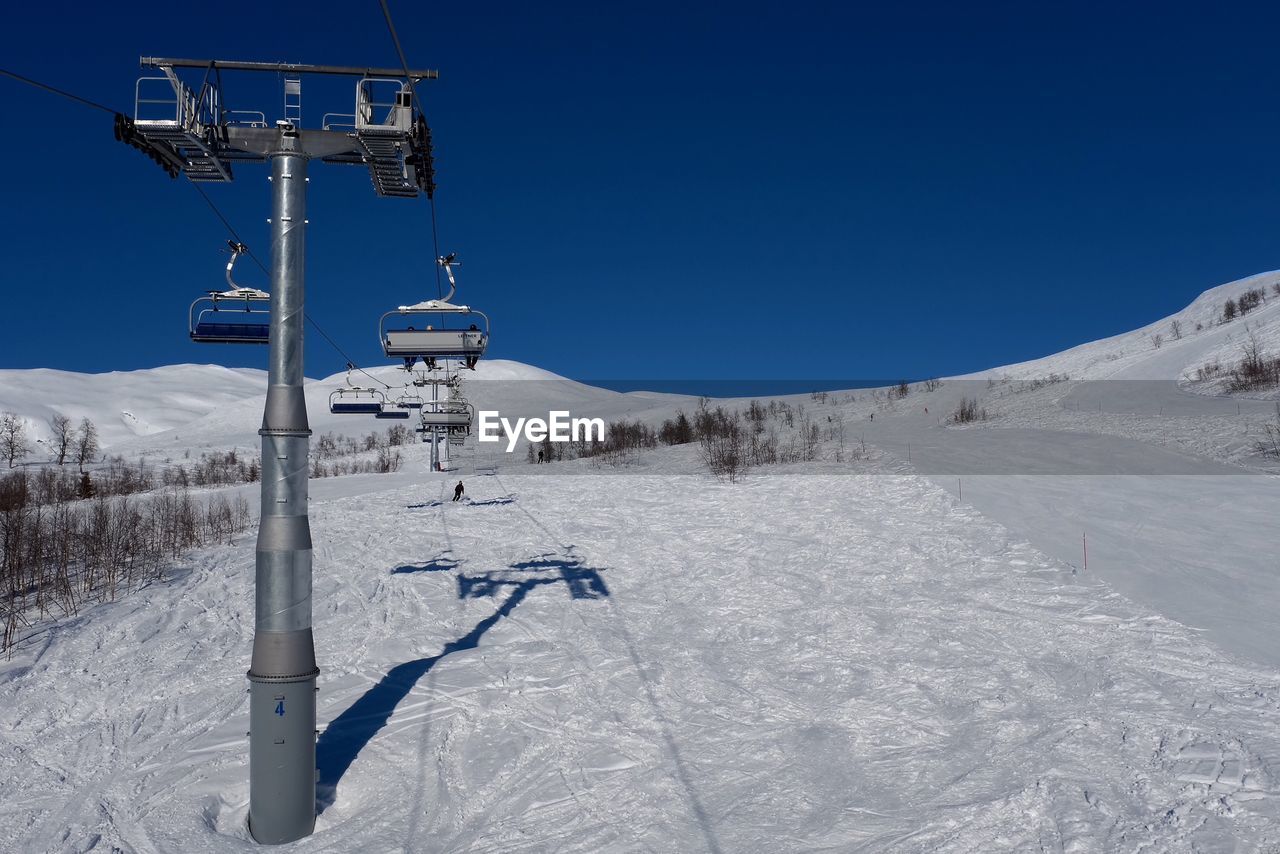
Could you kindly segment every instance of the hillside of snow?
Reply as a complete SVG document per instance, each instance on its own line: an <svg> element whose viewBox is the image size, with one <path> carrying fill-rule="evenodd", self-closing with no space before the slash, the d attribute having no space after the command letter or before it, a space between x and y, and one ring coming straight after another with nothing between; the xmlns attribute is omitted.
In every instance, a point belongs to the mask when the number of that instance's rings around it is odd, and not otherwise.
<svg viewBox="0 0 1280 854"><path fill-rule="evenodd" d="M1171 319L1042 359L912 389L905 398L867 389L785 401L824 436L818 460L752 468L735 484L709 477L696 446L657 447L623 461L575 460L539 466L470 439L449 473L430 473L425 445L405 446L402 470L311 481L315 637L320 670L317 833L282 851L677 851L1053 852L1280 851L1280 612L1274 521L1280 514L1280 478L1256 445L1276 412L1269 400L1226 396L1192 381L1197 365L1233 353L1247 334L1279 352L1277 296L1228 324L1217 323L1223 302L1280 279L1268 274L1211 289ZM0 837L16 851L224 852L260 850L248 836L247 671L253 630L254 536L177 559L169 576L111 603L41 624L0 668ZM188 449L257 448L265 374L231 371L225 398L161 424L162 382L132 404L77 374L66 379L96 421L124 408L154 431L120 433L113 452L169 456ZM463 379L469 401L514 417L565 407L578 415L657 421L698 404L688 397L600 390L516 362L486 361ZM360 435L390 423L327 412L342 373L306 384L312 431ZM23 403L41 378L0 373L0 402ZM948 416L968 396L988 410L989 420L952 426ZM401 387L405 372L382 366L352 380ZM461 478L467 499L447 500ZM1071 379L1028 384L1057 372Z"/></svg>
<svg viewBox="0 0 1280 854"><path fill-rule="evenodd" d="M154 435L186 424L230 404L250 398L260 398L265 394L266 372L254 369L186 364L133 371L90 374L47 369L0 370L0 412L14 412L23 418L30 440L46 440L50 437L49 421L56 413L70 418L74 426L84 418L89 418L97 428L102 449L113 451L130 440Z"/></svg>
<svg viewBox="0 0 1280 854"><path fill-rule="evenodd" d="M688 400L674 396L615 392L570 380L539 368L507 360L480 361L475 371L461 370L463 396L477 409L497 410L507 417L546 417L550 409L564 409L610 420L627 417L674 402ZM255 394L231 401L171 429L125 443L120 450L128 452L167 453L189 449L258 448L265 391L265 374ZM336 390L353 386L375 389L391 403L405 395L418 395L430 401L431 389L411 386L413 377L397 366L377 366L350 373L350 386L346 371L322 379L306 381L304 390L311 429L316 436L327 432L355 436L400 423L415 427L414 420L395 422L378 420L366 415L333 414L329 410L330 398Z"/></svg>
<svg viewBox="0 0 1280 854"><path fill-rule="evenodd" d="M1013 379L1035 379L1054 373L1068 375L1074 380L1147 380L1180 381L1185 385L1195 378L1196 368L1214 361L1231 362L1239 358L1242 344L1252 333L1272 355L1280 353L1280 295L1273 289L1280 281L1280 272L1267 272L1207 289L1183 310L1129 332L1084 344L1043 358L977 372L956 379L984 379L1001 376ZM1227 323L1222 323L1224 305L1255 289L1262 290L1266 299L1261 306ZM1176 321L1182 338L1175 338L1173 330ZM1153 336L1160 336L1160 345L1156 348Z"/></svg>

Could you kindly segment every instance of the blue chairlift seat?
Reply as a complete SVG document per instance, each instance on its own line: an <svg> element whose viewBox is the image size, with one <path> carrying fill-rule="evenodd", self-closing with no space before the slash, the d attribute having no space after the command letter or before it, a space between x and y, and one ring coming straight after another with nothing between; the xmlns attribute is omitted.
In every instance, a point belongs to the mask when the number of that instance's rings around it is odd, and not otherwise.
<svg viewBox="0 0 1280 854"><path fill-rule="evenodd" d="M375 417L379 419L407 419L411 416L407 409L381 409L375 413Z"/></svg>
<svg viewBox="0 0 1280 854"><path fill-rule="evenodd" d="M237 253L227 267L227 280L232 289L223 292L211 291L192 302L189 311L189 337L195 343L268 344L270 331L270 295L258 289L237 287L230 276Z"/></svg>
<svg viewBox="0 0 1280 854"><path fill-rule="evenodd" d="M332 402L330 405L330 412L337 414L376 414L382 412L381 404L374 402L368 402L361 401L357 402Z"/></svg>
<svg viewBox="0 0 1280 854"><path fill-rule="evenodd" d="M232 323L201 321L190 332L190 340L201 343L251 343L268 344L270 326L266 323Z"/></svg>
<svg viewBox="0 0 1280 854"><path fill-rule="evenodd" d="M385 395L376 389L353 387L348 387L335 390L331 393L329 403L331 414L370 414L377 415L382 412L386 402Z"/></svg>

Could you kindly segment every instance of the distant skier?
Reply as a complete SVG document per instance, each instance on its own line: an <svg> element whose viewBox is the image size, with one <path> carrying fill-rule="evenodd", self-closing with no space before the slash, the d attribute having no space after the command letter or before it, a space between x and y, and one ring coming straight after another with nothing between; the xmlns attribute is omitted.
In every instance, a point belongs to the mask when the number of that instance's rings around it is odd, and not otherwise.
<svg viewBox="0 0 1280 854"><path fill-rule="evenodd" d="M874 421L874 412L870 414L870 420L873 421Z"/></svg>
<svg viewBox="0 0 1280 854"><path fill-rule="evenodd" d="M541 449L538 452L538 464L542 464L544 461L544 453Z"/></svg>
<svg viewBox="0 0 1280 854"><path fill-rule="evenodd" d="M459 481L455 487L454 494L452 501L460 501L464 493L464 487L462 481Z"/></svg>

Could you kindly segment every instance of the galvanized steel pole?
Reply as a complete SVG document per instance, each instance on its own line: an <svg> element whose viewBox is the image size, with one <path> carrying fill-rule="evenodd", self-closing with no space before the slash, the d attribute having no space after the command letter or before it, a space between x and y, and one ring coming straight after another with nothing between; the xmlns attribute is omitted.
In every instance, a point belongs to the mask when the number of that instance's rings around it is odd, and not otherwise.
<svg viewBox="0 0 1280 854"><path fill-rule="evenodd" d="M250 679L250 791L249 830L260 843L285 843L312 834L315 821L316 748L316 665L312 632L312 547L308 519L308 455L310 434L303 391L303 334L305 219L307 156L293 127L281 128L278 149L270 153L273 191L269 384L262 428L262 477L260 525L256 550L256 615Z"/></svg>

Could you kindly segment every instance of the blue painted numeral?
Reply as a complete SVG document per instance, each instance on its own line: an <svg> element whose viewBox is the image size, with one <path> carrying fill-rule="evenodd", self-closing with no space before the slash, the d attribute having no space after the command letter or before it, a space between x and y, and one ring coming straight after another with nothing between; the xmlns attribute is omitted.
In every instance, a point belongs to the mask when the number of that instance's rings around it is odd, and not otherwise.
<svg viewBox="0 0 1280 854"><path fill-rule="evenodd" d="M275 714L279 716L285 716L284 703L282 699L278 703L275 709Z"/></svg>

